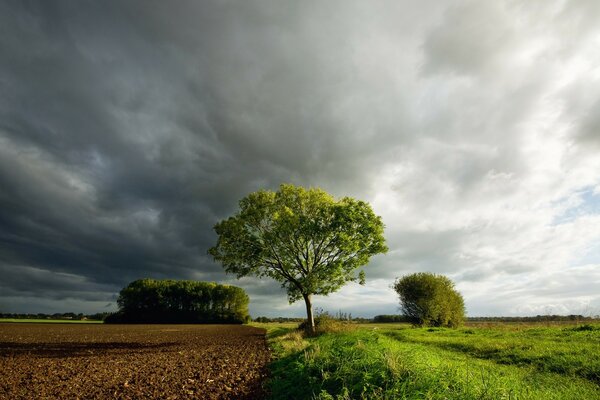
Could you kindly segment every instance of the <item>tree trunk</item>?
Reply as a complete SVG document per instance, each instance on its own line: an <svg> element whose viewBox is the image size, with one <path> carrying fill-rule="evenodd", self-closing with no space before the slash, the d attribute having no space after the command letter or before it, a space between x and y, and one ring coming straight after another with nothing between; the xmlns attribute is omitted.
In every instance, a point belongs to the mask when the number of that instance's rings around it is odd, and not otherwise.
<svg viewBox="0 0 600 400"><path fill-rule="evenodd" d="M315 333L315 326L312 307L311 298L311 294L306 294L308 295L303 295L304 300L305 300L307 315L308 331L311 335Z"/></svg>

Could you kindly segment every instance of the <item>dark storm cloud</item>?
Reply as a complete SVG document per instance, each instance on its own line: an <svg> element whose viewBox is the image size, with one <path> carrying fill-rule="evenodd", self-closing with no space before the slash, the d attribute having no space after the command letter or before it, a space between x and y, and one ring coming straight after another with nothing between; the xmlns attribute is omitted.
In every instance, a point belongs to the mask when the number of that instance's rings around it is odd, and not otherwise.
<svg viewBox="0 0 600 400"><path fill-rule="evenodd" d="M211 225L234 210L240 197L259 188L274 188L287 181L303 184L319 184L337 193L350 182L361 188L370 181L366 166L382 152L391 150L386 136L401 134L401 127L385 126L385 110L353 129L362 130L345 136L340 126L347 114L336 100L341 92L363 91L371 82L347 61L355 50L347 36L361 23L359 16L326 6L297 5L297 11L275 4L235 4L227 2L183 2L175 6L162 2L139 4L128 2L9 2L2 4L0 131L1 238L0 255L6 273L25 278L28 270L55 277L80 276L89 282L105 285L107 299L130 280L144 276L180 278L224 279L220 268L204 255L214 241ZM33 277L29 286L5 284L11 295L55 293L56 297L70 296L71 286L53 286ZM316 28L332 18L334 22L325 32Z"/></svg>
<svg viewBox="0 0 600 400"><path fill-rule="evenodd" d="M84 277L65 273L57 273L35 268L23 266L3 265L0 270L4 279L1 284L3 296L21 296L42 297L50 299L61 300L68 298L73 298L88 301L102 301L106 299L106 291L110 292L113 288L109 285L104 285L91 281Z"/></svg>
<svg viewBox="0 0 600 400"><path fill-rule="evenodd" d="M170 51L160 45L156 48L136 33L136 17L126 9L92 3L86 4L13 3L4 5L3 18L1 85L3 94L1 112L2 148L0 161L1 241L0 255L8 275L31 277L29 286L17 285L7 278L3 296L20 292L43 296L51 290L58 297L69 295L73 288L52 286L51 282L22 273L28 268L62 279L61 273L84 276L91 281L109 284L108 297L129 280L144 276L167 277L190 277L193 272L202 271L209 280L218 277L219 268L208 261L204 254L212 238L210 229L216 217L236 204L229 201L229 189L236 198L246 190L247 179L223 176L219 171L244 168L230 164L236 159L222 153L209 123L203 126L202 110L209 106L183 90L183 98L177 100L173 93L186 84L181 71L169 69Z"/></svg>
<svg viewBox="0 0 600 400"><path fill-rule="evenodd" d="M337 196L352 196L369 201L384 218L390 254L376 258L365 270L373 285L363 289L350 285L321 304L352 303L360 289L362 310L375 310L380 303L395 313L397 300L389 288L390 279L411 271L428 270L452 275L475 296L497 287L514 287L513 276L563 270L571 258L598 236L593 213L553 228L554 216L567 212L580 188L600 188L598 159L592 149L598 143L597 88L597 3L591 0L567 6L515 1L492 3L473 1L427 2L292 2L258 1L102 1L5 1L0 4L0 273L0 308L34 311L79 306L87 311L102 311L123 285L139 277L203 279L238 284L248 289L258 314L301 312L302 304L286 310L286 298L276 282L228 277L205 253L214 242L213 224L232 213L241 197L260 188L274 189L283 182L319 186Z"/></svg>

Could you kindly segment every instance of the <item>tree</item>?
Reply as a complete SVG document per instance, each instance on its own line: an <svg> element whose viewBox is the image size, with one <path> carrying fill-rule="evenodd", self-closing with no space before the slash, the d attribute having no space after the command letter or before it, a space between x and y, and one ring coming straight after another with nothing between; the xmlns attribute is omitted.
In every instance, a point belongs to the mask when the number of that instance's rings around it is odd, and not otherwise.
<svg viewBox="0 0 600 400"><path fill-rule="evenodd" d="M399 296L403 313L409 318L412 323L425 326L442 326L457 327L464 321L465 315L464 301L460 293L454 289L454 283L445 276L423 272L405 276L396 280L393 287Z"/></svg>
<svg viewBox="0 0 600 400"><path fill-rule="evenodd" d="M305 301L309 331L314 332L314 320L312 308L312 295L326 295L335 291L349 281L364 283L364 271L355 276L356 269L367 264L371 256L388 251L383 234L384 226L380 217L376 215L367 203L347 197L337 200L323 190L315 188L307 189L284 183L277 192L262 190L250 194L239 202L240 211L234 215L216 224L214 228L218 236L217 244L208 251L215 259L222 263L227 273L236 274L238 278L249 275L272 278L278 281L287 292L290 304L300 299Z"/></svg>
<svg viewBox="0 0 600 400"><path fill-rule="evenodd" d="M165 280L141 279L132 282L121 290L118 298L119 312L106 318L104 322L113 323L242 323L249 321L248 308L249 298L243 289L238 287L207 282L178 280Z"/></svg>

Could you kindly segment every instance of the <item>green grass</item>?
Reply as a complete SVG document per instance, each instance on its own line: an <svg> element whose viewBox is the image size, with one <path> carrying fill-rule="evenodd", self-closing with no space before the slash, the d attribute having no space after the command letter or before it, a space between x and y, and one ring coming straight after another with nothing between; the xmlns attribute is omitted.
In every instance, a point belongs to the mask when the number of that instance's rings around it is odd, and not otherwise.
<svg viewBox="0 0 600 400"><path fill-rule="evenodd" d="M285 327L280 324L256 324L268 328L270 342L277 358L271 365L272 376L269 385L272 399L556 399L600 399L600 326L531 328L515 330L501 327L488 328L438 329L412 329L405 325L387 324L366 324L349 331L305 339L291 327Z"/></svg>
<svg viewBox="0 0 600 400"><path fill-rule="evenodd" d="M584 378L600 385L600 329L583 330L571 327L562 329L552 328L537 328L514 332L507 331L466 329L462 330L434 330L433 333L426 330L415 330L388 332L388 336L400 341L418 344L422 344L439 349L460 353L473 358L490 360L503 365L530 366L541 372L553 372L567 376Z"/></svg>
<svg viewBox="0 0 600 400"><path fill-rule="evenodd" d="M0 323L64 323L87 324L100 324L104 321L92 320L74 320L52 319L24 319L4 318L0 318Z"/></svg>

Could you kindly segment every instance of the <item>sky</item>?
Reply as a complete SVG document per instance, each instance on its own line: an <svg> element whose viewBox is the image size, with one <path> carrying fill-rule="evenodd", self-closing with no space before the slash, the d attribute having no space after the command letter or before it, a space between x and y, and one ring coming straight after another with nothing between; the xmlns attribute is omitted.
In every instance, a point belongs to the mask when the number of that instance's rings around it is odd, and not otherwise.
<svg viewBox="0 0 600 400"><path fill-rule="evenodd" d="M216 241L213 225L238 211L238 200L258 189L276 190L282 182L321 188L338 197L348 196L369 202L386 225L387 254L375 256L365 268L367 285L349 284L333 295L314 298L314 307L361 316L399 313L399 301L391 286L396 278L423 270L449 276L464 297L468 316L560 314L600 315L600 1L556 1L263 1L39 1L0 1L0 312L102 312L115 310L118 291L136 278L193 279L239 285L248 292L251 316L303 316L303 302L290 305L278 282L226 275L206 252Z"/></svg>

